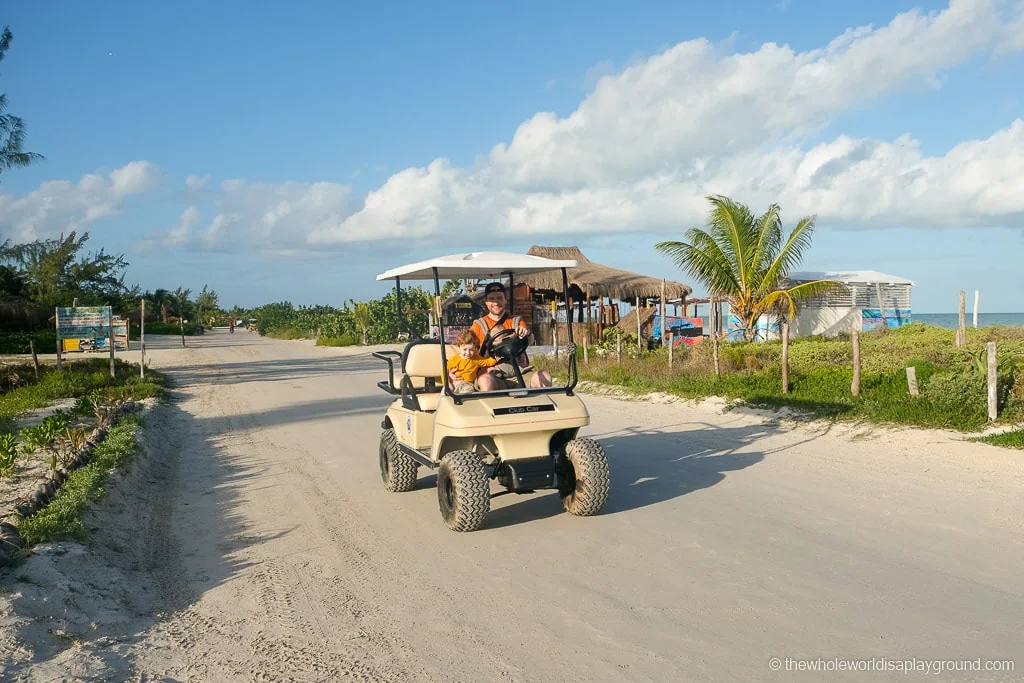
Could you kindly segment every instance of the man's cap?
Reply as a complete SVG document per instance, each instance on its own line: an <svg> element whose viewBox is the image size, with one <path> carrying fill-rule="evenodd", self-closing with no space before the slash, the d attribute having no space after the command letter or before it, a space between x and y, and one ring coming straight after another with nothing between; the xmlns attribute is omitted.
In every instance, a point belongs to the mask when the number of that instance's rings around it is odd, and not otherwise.
<svg viewBox="0 0 1024 683"><path fill-rule="evenodd" d="M492 282L487 284L485 288L485 296L493 292L500 292L505 295L506 290L503 284L499 282Z"/></svg>

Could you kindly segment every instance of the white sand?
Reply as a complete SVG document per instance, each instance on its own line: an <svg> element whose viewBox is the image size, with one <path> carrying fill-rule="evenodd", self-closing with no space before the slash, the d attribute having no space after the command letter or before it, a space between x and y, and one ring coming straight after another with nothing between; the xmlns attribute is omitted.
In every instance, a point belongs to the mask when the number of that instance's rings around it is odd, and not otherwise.
<svg viewBox="0 0 1024 683"><path fill-rule="evenodd" d="M769 658L1017 658L1016 672L999 675L976 672L914 677L898 673L828 673L828 680L1021 680L1024 675L1024 511L1024 454L971 443L941 432L795 424L745 411L723 411L722 402L634 401L588 395L594 424L586 431L603 441L612 461L613 491L606 514L585 520L564 514L554 492L496 497L486 528L468 535L449 532L439 519L433 473L422 470L418 490L400 495L384 492L377 471L378 426L389 397L375 387L387 367L360 349L327 349L218 331L175 348L174 338L150 344L150 358L177 379L176 401L149 414L144 447L131 470L89 518L91 541L44 546L25 565L0 573L0 667L2 680L248 681L253 680L603 680L826 680L822 673L771 672Z"/></svg>

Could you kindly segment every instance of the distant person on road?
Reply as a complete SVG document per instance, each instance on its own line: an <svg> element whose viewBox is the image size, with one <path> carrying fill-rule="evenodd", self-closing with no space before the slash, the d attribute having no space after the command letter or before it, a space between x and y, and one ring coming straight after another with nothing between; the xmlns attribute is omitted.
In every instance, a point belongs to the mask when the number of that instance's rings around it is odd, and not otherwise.
<svg viewBox="0 0 1024 683"><path fill-rule="evenodd" d="M453 357L448 360L447 368L452 388L455 393L468 393L477 391L479 387L477 381L481 375L481 371L486 374L488 369L497 365L497 360L493 358L484 358L479 355L480 346L477 337L470 329L465 329L456 337L455 344L459 351L459 355Z"/></svg>
<svg viewBox="0 0 1024 683"><path fill-rule="evenodd" d="M501 329L514 330L518 337L525 338L530 335L530 329L525 320L512 318L508 313L506 307L507 302L505 286L499 282L491 282L485 288L485 305L488 310L488 314L474 322L470 328L476 337L482 349L485 345L485 340ZM504 363L496 366L496 370L481 376L478 381L481 391L487 391L515 388L519 386L511 364ZM528 386L534 388L552 386L551 377L544 371L526 372L523 377ZM527 367L528 359L520 357L520 367Z"/></svg>

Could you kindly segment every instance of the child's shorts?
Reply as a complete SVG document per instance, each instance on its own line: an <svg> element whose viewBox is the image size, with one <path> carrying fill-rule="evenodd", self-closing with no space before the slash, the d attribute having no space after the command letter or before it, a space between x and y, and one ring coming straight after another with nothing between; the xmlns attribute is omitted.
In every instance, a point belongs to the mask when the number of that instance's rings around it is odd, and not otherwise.
<svg viewBox="0 0 1024 683"><path fill-rule="evenodd" d="M456 393L469 393L476 392L477 388L474 383L473 383L460 379L453 384L453 391Z"/></svg>

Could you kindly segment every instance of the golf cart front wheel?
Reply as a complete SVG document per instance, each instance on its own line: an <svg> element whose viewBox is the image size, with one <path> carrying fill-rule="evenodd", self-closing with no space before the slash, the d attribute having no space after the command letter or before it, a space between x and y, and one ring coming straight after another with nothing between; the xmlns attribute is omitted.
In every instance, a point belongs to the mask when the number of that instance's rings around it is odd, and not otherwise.
<svg viewBox="0 0 1024 683"><path fill-rule="evenodd" d="M487 472L483 462L477 454L471 451L455 451L445 455L438 470L437 479L439 506L443 520L450 529L461 532L472 531L479 528L490 511L490 487Z"/></svg>
<svg viewBox="0 0 1024 683"><path fill-rule="evenodd" d="M400 449L393 428L386 428L381 435L379 455L379 462L381 477L386 489L393 492L403 492L412 490L416 483L419 464Z"/></svg>
<svg viewBox="0 0 1024 683"><path fill-rule="evenodd" d="M565 447L565 468L564 475L566 479L559 492L564 509L571 514L578 516L592 516L598 514L603 508L609 496L610 490L610 472L607 457L603 448L599 443L589 438L580 438L568 442Z"/></svg>

